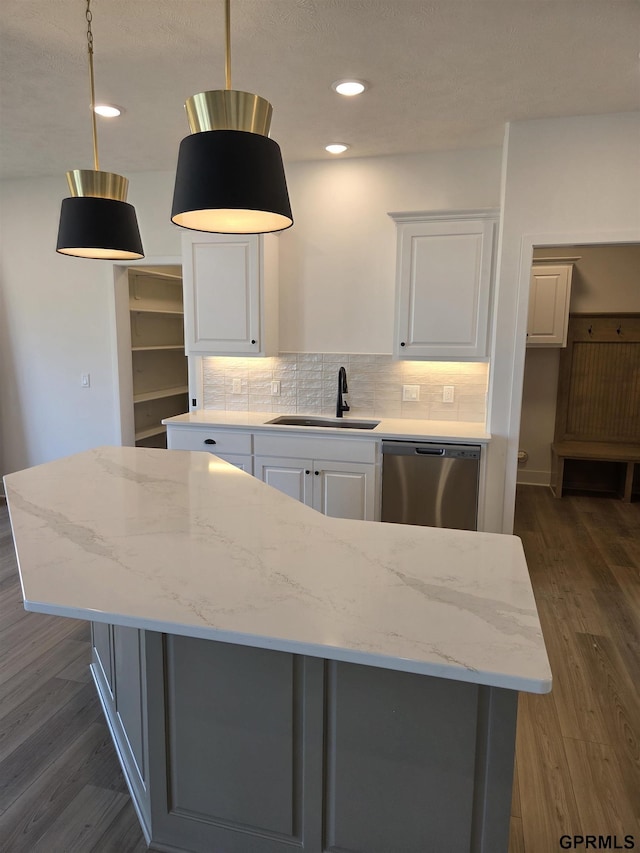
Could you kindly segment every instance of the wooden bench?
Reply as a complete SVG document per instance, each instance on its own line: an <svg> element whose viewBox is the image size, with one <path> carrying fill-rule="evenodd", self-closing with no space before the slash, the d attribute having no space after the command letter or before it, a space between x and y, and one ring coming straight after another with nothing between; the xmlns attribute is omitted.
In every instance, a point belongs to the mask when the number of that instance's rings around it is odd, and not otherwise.
<svg viewBox="0 0 640 853"><path fill-rule="evenodd" d="M626 463L625 481L622 499L627 502L631 501L633 486L635 465L640 463L640 444L634 443L629 444L609 442L564 440L552 443L552 467L551 488L555 497L562 498L563 491L564 469L564 463L566 459Z"/></svg>

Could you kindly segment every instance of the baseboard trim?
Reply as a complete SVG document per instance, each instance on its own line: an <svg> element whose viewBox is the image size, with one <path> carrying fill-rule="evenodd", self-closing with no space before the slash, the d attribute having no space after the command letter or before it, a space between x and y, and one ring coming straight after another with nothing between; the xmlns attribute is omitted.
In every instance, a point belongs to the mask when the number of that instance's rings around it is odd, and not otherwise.
<svg viewBox="0 0 640 853"><path fill-rule="evenodd" d="M550 471L528 470L519 470L517 476L517 485L525 485L550 486L551 473Z"/></svg>

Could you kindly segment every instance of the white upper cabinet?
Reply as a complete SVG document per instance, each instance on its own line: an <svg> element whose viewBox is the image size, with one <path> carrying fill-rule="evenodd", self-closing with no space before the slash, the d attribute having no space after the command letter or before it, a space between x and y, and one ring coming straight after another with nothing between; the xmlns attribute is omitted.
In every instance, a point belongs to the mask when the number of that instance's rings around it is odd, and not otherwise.
<svg viewBox="0 0 640 853"><path fill-rule="evenodd" d="M185 327L185 350L188 355L263 356L276 354L278 350L278 246L276 235L230 235L189 232L183 235L183 272Z"/></svg>
<svg viewBox="0 0 640 853"><path fill-rule="evenodd" d="M530 285L527 330L527 347L565 347L567 343L567 335L573 262L564 263L536 261L532 267Z"/></svg>
<svg viewBox="0 0 640 853"><path fill-rule="evenodd" d="M494 264L493 260L497 217L496 212L483 210L439 213L390 213L397 225L397 258L395 355L400 358L427 358L468 359L488 356L489 336L489 315Z"/></svg>

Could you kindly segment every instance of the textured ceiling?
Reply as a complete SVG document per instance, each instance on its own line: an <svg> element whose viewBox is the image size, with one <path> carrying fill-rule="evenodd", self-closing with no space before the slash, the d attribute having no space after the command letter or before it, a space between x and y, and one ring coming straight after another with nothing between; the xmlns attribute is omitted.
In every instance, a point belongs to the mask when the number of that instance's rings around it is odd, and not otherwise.
<svg viewBox="0 0 640 853"><path fill-rule="evenodd" d="M347 156L367 156L419 151L501 145L505 120L629 111L640 107L640 3L636 0L231 0L233 88L254 92L270 100L275 108L271 135L280 143L286 161L329 158L322 148L331 141L345 141L352 146ZM123 173L174 168L180 139L187 133L183 100L199 91L224 87L223 0L92 0L97 99L122 105L127 112L118 120L97 119L102 169ZM2 0L0 7L0 176L57 175L71 168L92 168L84 0ZM357 99L345 99L332 92L330 82L350 75L369 81L370 89Z"/></svg>

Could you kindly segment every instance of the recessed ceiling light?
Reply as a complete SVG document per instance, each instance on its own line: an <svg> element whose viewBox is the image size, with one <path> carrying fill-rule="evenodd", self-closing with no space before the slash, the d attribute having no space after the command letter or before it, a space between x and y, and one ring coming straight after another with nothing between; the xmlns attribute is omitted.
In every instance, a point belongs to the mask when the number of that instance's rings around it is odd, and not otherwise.
<svg viewBox="0 0 640 853"><path fill-rule="evenodd" d="M104 104L99 104L94 107L94 112L99 115L103 117L113 118L118 116L122 114L122 109L114 105Z"/></svg>
<svg viewBox="0 0 640 853"><path fill-rule="evenodd" d="M360 94L367 88L367 84L363 81L346 79L337 81L332 84L333 89L340 94L347 96L352 96Z"/></svg>
<svg viewBox="0 0 640 853"><path fill-rule="evenodd" d="M325 147L325 150L333 154L340 154L347 150L349 147L348 145L340 143L333 143L335 144L330 144Z"/></svg>

